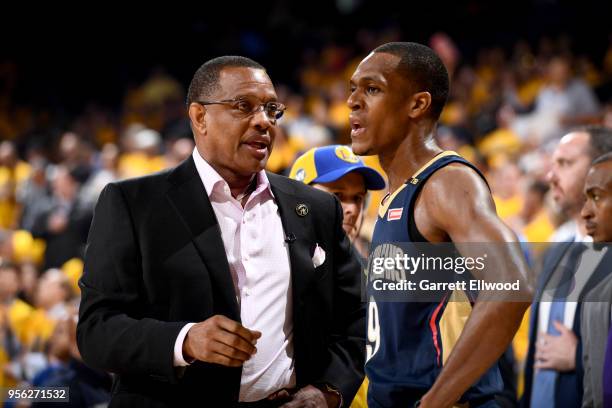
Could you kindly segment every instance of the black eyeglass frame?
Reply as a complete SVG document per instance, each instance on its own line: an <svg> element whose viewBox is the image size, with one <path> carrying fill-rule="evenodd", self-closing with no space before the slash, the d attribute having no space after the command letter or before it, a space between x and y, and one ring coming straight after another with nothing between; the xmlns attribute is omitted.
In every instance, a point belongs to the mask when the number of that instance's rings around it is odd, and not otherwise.
<svg viewBox="0 0 612 408"><path fill-rule="evenodd" d="M247 100L244 98L235 98L233 99L228 99L216 101L194 101L194 102L204 106L209 105L221 104L222 105L229 105L234 109L239 111L245 115L245 117L251 116L255 114L260 111L263 111L270 120L275 121L281 118L286 110L286 106L280 102L274 101L270 101L256 105L255 106L257 107L248 112L244 112L239 109L235 105L241 102L245 102ZM271 109L267 108L271 105L276 105L276 108ZM275 114L271 114L270 111L275 112Z"/></svg>

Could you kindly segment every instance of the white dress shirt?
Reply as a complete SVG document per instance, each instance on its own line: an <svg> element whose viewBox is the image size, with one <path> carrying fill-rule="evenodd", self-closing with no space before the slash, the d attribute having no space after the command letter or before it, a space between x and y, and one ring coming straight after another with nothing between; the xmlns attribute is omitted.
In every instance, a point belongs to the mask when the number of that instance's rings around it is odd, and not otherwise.
<svg viewBox="0 0 612 408"><path fill-rule="evenodd" d="M575 284L572 291L568 296L569 299L577 299L592 274L597 266L603 255L594 251L590 245L581 258L577 266L575 274ZM540 333L546 333L548 328L551 304L553 293L543 293L538 312L538 331L536 335L536 340L540 340ZM563 325L570 329L573 327L577 305L577 301L566 301ZM582 234L575 225L574 234L574 242L592 243L592 237ZM565 262L568 254L571 249L570 247L560 262Z"/></svg>
<svg viewBox="0 0 612 408"><path fill-rule="evenodd" d="M242 325L248 329L260 331L262 335L257 342L257 352L243 364L239 400L243 402L250 402L263 399L279 389L296 386L293 356L293 333L291 276L289 255L281 220L267 176L263 170L257 174L257 185L244 207L232 196L228 184L200 155L194 148L193 157L197 170L210 200L219 225L240 311ZM194 323L190 323L183 328L176 339L174 351L174 366L185 366L189 364L183 359L182 346L187 332Z"/></svg>

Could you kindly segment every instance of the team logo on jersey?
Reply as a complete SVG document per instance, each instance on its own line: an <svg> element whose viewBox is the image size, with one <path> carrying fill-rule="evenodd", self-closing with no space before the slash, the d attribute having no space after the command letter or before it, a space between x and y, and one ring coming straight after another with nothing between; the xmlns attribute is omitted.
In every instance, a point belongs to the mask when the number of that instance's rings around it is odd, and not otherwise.
<svg viewBox="0 0 612 408"><path fill-rule="evenodd" d="M391 221L401 219L403 211L403 208L392 208L394 209L389 209L387 213L387 221Z"/></svg>
<svg viewBox="0 0 612 408"><path fill-rule="evenodd" d="M349 147L345 146L340 146L336 147L335 152L336 156L342 160L351 163L357 163L359 162L359 158L355 155Z"/></svg>

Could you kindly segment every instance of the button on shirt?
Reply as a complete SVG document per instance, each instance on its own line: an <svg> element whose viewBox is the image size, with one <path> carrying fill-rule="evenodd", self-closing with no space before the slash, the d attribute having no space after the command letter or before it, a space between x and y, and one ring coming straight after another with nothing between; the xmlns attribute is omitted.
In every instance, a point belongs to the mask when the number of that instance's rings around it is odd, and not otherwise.
<svg viewBox="0 0 612 408"><path fill-rule="evenodd" d="M233 197L226 181L194 149L193 158L218 221L232 277L243 326L249 329L260 331L262 335L257 342L257 352L243 364L239 400L245 402L261 400L279 389L296 386L293 360L293 333L291 280L289 255L281 220L265 171L257 173L256 189L251 193L244 207ZM190 323L183 328L176 340L174 351L174 366L189 365L183 359L182 346L186 333L194 323Z"/></svg>

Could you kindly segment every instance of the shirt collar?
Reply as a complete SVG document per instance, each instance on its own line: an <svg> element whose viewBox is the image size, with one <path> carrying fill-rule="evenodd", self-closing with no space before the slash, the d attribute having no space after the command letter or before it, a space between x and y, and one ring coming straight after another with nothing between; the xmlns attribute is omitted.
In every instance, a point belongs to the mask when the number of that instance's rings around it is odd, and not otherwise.
<svg viewBox="0 0 612 408"><path fill-rule="evenodd" d="M227 196L231 196L231 192L227 183L209 163L201 157L196 147L193 152L192 155L197 171L204 185L207 195L210 198L214 191ZM257 178L256 185L253 195L257 195L264 191L268 191L271 197L274 197L270 185L269 180L264 169L255 174Z"/></svg>

